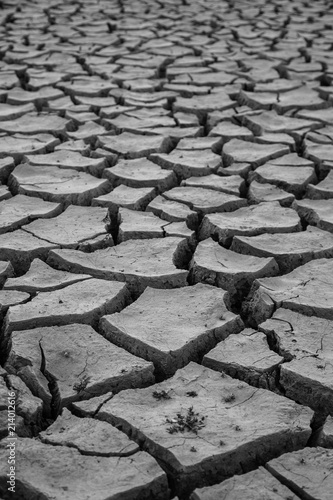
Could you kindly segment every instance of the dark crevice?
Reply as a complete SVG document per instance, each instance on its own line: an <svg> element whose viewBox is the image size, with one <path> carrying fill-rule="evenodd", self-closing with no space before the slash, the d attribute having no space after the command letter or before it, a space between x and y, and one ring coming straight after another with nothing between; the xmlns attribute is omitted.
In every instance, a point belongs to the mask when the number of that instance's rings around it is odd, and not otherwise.
<svg viewBox="0 0 333 500"><path fill-rule="evenodd" d="M39 342L39 346L41 354L41 363L40 370L46 379L48 383L48 387L51 397L50 407L44 401L44 414L45 418L50 418L54 421L61 414L62 410L62 401L60 391L58 385L57 378L50 372L46 368L46 361L45 354L43 349L41 339Z"/></svg>
<svg viewBox="0 0 333 500"><path fill-rule="evenodd" d="M315 411L314 413L310 424L312 432L307 444L307 446L311 447L322 446L322 439L323 429L328 416L326 412L322 411Z"/></svg>

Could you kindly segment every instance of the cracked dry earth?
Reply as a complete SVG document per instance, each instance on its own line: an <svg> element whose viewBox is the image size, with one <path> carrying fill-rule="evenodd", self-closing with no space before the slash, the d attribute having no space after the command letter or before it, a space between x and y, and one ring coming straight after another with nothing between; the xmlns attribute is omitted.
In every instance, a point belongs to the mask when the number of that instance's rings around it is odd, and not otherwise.
<svg viewBox="0 0 333 500"><path fill-rule="evenodd" d="M35 1L1 0L0 5L0 312L1 327L0 410L0 499L36 500L332 500L333 481L333 7L330 1L155 0ZM7 391L16 393L16 493L8 491Z"/></svg>

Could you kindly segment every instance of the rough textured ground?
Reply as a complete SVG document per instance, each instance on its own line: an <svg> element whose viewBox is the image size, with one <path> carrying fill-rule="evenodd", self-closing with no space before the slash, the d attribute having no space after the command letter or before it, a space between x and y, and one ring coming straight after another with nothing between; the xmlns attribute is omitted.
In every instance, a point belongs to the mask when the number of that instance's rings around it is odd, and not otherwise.
<svg viewBox="0 0 333 500"><path fill-rule="evenodd" d="M243 0L72 0L2 0L0 8L0 499L48 500L331 500L333 488L333 8L330 0L259 0L254 2ZM9 443L16 442L16 491L8 491ZM15 429L8 429L8 394L15 393Z"/></svg>

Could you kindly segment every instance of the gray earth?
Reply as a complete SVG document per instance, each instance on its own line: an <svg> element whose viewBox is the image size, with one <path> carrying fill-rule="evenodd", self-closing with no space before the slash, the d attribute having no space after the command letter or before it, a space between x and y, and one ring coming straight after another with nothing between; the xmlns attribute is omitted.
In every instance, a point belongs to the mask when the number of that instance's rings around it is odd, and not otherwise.
<svg viewBox="0 0 333 500"><path fill-rule="evenodd" d="M0 4L0 500L332 500L333 482L333 111L332 5L330 1L280 0L249 2L245 0L165 0L33 1L3 0Z"/></svg>

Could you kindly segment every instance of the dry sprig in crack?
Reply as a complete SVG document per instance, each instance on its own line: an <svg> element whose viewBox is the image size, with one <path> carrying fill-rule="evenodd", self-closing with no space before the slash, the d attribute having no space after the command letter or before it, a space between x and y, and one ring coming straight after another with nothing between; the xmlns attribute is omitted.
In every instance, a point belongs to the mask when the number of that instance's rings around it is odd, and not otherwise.
<svg viewBox="0 0 333 500"><path fill-rule="evenodd" d="M51 408L51 418L55 420L61 412L62 402L60 393L57 381L57 378L46 369L46 360L44 351L40 339L39 341L39 345L41 353L41 363L40 370L48 382L48 388L52 398L51 399L50 410Z"/></svg>
<svg viewBox="0 0 333 500"><path fill-rule="evenodd" d="M160 400L166 400L171 399L171 396L164 390L160 391L154 391L153 394L152 394L155 399Z"/></svg>
<svg viewBox="0 0 333 500"><path fill-rule="evenodd" d="M80 393L80 392L84 391L84 390L88 384L91 378L90 376L84 375L78 382L74 383L73 388L76 392Z"/></svg>
<svg viewBox="0 0 333 500"><path fill-rule="evenodd" d="M197 434L200 429L206 425L206 417L201 415L193 410L193 406L191 406L186 412L184 416L182 413L177 413L175 418L167 418L166 422L172 425L166 430L171 434L188 431Z"/></svg>

